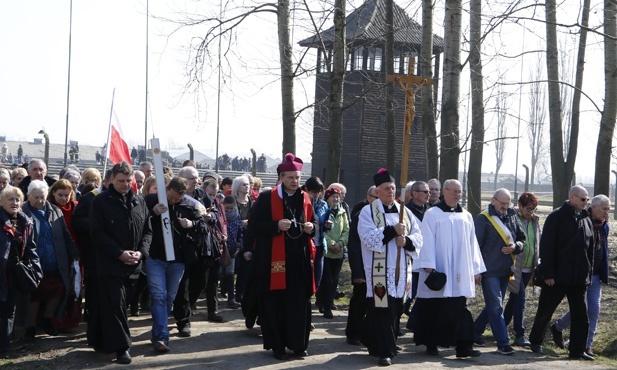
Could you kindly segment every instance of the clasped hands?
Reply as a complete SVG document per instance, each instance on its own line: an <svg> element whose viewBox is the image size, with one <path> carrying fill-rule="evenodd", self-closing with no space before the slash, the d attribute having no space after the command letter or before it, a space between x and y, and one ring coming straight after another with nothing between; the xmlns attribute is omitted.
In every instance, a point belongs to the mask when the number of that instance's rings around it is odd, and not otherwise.
<svg viewBox="0 0 617 370"><path fill-rule="evenodd" d="M120 256L117 258L126 265L135 265L140 261L141 257L141 252L137 251L128 250L124 250Z"/></svg>
<svg viewBox="0 0 617 370"><path fill-rule="evenodd" d="M292 221L288 219L282 219L278 221L278 229L281 231L288 231L291 227ZM303 231L306 233L310 234L313 230L314 225L310 222L306 222L300 225L304 226L303 227Z"/></svg>

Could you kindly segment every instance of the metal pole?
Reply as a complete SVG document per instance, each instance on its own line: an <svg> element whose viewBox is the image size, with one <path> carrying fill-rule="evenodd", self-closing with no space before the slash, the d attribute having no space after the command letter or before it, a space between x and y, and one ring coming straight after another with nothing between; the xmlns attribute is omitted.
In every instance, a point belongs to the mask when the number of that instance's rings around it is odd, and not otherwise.
<svg viewBox="0 0 617 370"><path fill-rule="evenodd" d="M219 171L219 152L220 118L221 90L221 40L223 36L219 36L218 51L218 81L217 104L217 119L216 128L217 126L216 135L216 145L215 172L218 173ZM219 3L219 19L223 18L222 17L222 0ZM219 35L221 34L221 26L219 22Z"/></svg>
<svg viewBox="0 0 617 370"><path fill-rule="evenodd" d="M70 11L69 34L68 64L67 88L66 111L65 136L64 151L64 167L68 166L67 165L68 141L69 121L69 114L70 92L70 84L71 62L72 40L72 0L70 0Z"/></svg>
<svg viewBox="0 0 617 370"><path fill-rule="evenodd" d="M148 77L149 67L148 69L149 61L148 59L149 55L149 0L147 0L146 3L146 50L145 65L146 63L145 70L145 116L144 120L145 124L144 129L144 154L145 160L147 160L147 147L148 141L147 137L148 137L147 133L148 121Z"/></svg>

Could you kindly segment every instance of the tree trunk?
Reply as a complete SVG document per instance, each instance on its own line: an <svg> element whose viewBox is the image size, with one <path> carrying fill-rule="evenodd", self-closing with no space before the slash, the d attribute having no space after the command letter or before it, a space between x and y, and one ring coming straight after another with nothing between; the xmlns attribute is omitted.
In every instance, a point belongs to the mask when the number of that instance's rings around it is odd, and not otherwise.
<svg viewBox="0 0 617 370"><path fill-rule="evenodd" d="M342 130L343 118L342 114L343 100L343 91L345 71L346 47L345 8L345 0L336 0L334 14L334 41L333 70L331 76L331 84L329 112L330 114L330 124L328 154L328 163L326 175L326 183L339 182L339 177L341 164L342 142Z"/></svg>
<svg viewBox="0 0 617 370"><path fill-rule="evenodd" d="M441 123L441 145L440 168L440 179L442 183L446 180L458 178L460 148L459 141L459 115L458 111L459 103L461 65L460 58L461 38L462 0L446 0L445 6L444 60Z"/></svg>
<svg viewBox="0 0 617 370"><path fill-rule="evenodd" d="M296 153L296 137L295 120L296 122L293 88L293 83L294 75L292 59L292 50L289 25L290 13L289 0L279 0L277 17L281 71L282 122L283 130L282 156L289 152Z"/></svg>
<svg viewBox="0 0 617 370"><path fill-rule="evenodd" d="M439 177L439 159L435 117L434 114L433 85L426 85L420 90L421 96L421 107L423 133L426 145L428 164L428 168L427 179ZM422 45L420 59L419 63L422 77L429 78L433 77L432 63L433 47L433 0L422 0L423 11L422 26Z"/></svg>
<svg viewBox="0 0 617 370"><path fill-rule="evenodd" d="M613 137L617 112L617 68L617 42L615 38L617 35L617 22L616 18L617 4L616 0L604 0L604 31L605 35L604 42L605 96L604 100L605 104L602 115L597 145L596 156L594 186L594 194L603 194L608 196L610 191L610 168Z"/></svg>
<svg viewBox="0 0 617 370"><path fill-rule="evenodd" d="M394 87L392 82L386 82L386 129L387 133L386 144L386 165L389 171L398 173L395 168L396 137L395 133L393 100L394 96ZM393 0L386 0L386 34L385 57L385 67L386 75L390 75L394 74L394 40L393 17Z"/></svg>
<svg viewBox="0 0 617 370"><path fill-rule="evenodd" d="M484 126L483 79L481 52L481 30L482 28L481 15L482 0L471 0L470 5L470 69L472 104L472 135L469 164L468 177L468 211L475 217L482 211L481 206L481 172L483 157L484 135Z"/></svg>
<svg viewBox="0 0 617 370"><path fill-rule="evenodd" d="M563 145L561 118L561 100L559 92L559 56L557 44L556 15L556 7L555 0L546 0L546 31L547 35L546 42L546 56L548 83L549 115L550 129L550 147L553 193L553 208L558 207L567 197L570 180L567 176L564 168Z"/></svg>

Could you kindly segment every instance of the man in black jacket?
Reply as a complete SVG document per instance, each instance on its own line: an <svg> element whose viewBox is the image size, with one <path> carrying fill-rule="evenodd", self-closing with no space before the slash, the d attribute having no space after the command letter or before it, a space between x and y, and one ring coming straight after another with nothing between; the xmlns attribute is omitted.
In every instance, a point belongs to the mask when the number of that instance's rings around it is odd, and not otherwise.
<svg viewBox="0 0 617 370"><path fill-rule="evenodd" d="M39 159L32 159L28 165L27 169L29 174L20 182L19 187L22 191L24 195L24 201L27 200L28 187L32 180L38 180L45 181L50 187L57 181L51 177L47 176L48 172L46 164L43 160Z"/></svg>
<svg viewBox="0 0 617 370"><path fill-rule="evenodd" d="M98 281L97 311L99 316L98 327L88 327L89 337L98 339L91 343L95 350L107 353L116 352L117 363L126 364L131 362L129 351L132 344L128 325L126 308L127 298L132 296L131 291L141 269L142 252L148 248L152 237L148 211L144 199L132 191L133 171L132 166L123 161L112 167L112 180L107 191L100 194L92 200L90 211L90 235L95 247Z"/></svg>
<svg viewBox="0 0 617 370"><path fill-rule="evenodd" d="M540 353L544 352L541 345L553 313L565 296L567 296L571 315L571 337L569 349L569 357L573 359L594 360L584 352L589 325L585 300L586 289L590 282L593 263L594 243L593 225L585 209L589 200L587 189L581 186L575 186L570 189L569 198L562 206L554 210L547 218L545 222L540 242L540 253L541 263L544 275L544 282L539 299L538 308L530 335L531 348L533 352Z"/></svg>
<svg viewBox="0 0 617 370"><path fill-rule="evenodd" d="M349 302L348 316L347 325L345 331L347 343L353 345L359 345L361 344L359 339L362 321L366 315L368 307L368 302L366 296L366 283L362 255L361 242L358 233L358 217L363 207L370 204L377 198L375 186L371 186L368 190L366 199L358 203L353 207L350 226L350 230L348 242L348 258L351 270L351 274L353 289L352 295Z"/></svg>

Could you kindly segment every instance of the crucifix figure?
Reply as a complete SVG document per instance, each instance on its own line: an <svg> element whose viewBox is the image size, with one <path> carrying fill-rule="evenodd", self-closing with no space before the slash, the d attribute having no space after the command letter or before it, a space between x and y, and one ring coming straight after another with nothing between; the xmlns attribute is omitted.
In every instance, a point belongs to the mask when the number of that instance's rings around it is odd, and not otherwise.
<svg viewBox="0 0 617 370"><path fill-rule="evenodd" d="M403 152L401 164L401 176L400 180L401 186L401 190L405 188L408 180L408 168L410 145L411 129L415 114L415 94L425 85L432 85L434 79L415 76L413 72L415 65L415 58L410 56L408 66L408 75L387 75L387 82L397 82L401 87L405 93L406 98L403 143ZM400 264L401 247L397 247L397 263L395 273L395 281L398 281L400 273L399 262ZM403 223L404 207L404 197L401 193L401 202L399 222Z"/></svg>

